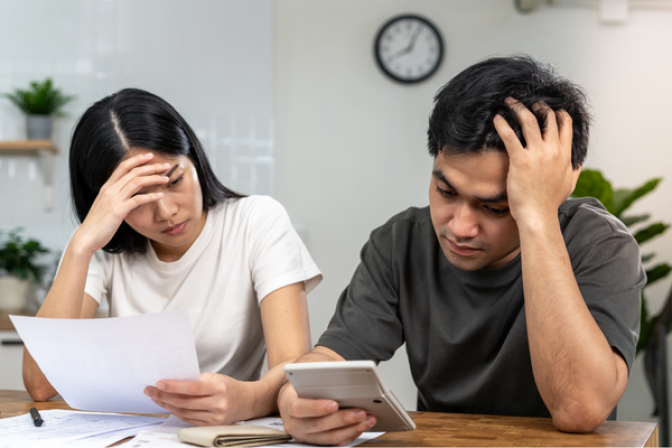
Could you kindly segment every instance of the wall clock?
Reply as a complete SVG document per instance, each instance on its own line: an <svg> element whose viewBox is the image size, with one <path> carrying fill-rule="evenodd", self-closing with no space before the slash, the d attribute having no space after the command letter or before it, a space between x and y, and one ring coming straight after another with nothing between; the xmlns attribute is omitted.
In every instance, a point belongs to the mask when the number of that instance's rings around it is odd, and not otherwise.
<svg viewBox="0 0 672 448"><path fill-rule="evenodd" d="M437 28L426 19L415 15L402 15L391 19L382 26L376 37L374 51L377 62L379 66L385 74L394 80L403 83L418 83L428 78L437 71L443 58L444 47L441 36Z"/></svg>

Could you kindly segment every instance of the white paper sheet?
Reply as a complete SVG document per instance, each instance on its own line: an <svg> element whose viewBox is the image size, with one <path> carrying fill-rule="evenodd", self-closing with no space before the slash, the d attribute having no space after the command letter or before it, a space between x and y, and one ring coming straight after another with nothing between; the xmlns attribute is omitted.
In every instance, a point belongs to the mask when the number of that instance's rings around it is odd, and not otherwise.
<svg viewBox="0 0 672 448"><path fill-rule="evenodd" d="M142 392L147 385L154 385L162 379L199 381L200 374L191 327L185 310L173 310L164 312L127 317L88 319L58 319L9 316L28 350L50 382L71 408L92 411L152 413L166 413L164 409L155 404Z"/></svg>
<svg viewBox="0 0 672 448"><path fill-rule="evenodd" d="M142 431L151 430L159 426L160 422L155 424L142 427L124 429L95 435L62 444L59 448L105 448L127 438L134 437Z"/></svg>
<svg viewBox="0 0 672 448"><path fill-rule="evenodd" d="M150 430L143 429L135 438L128 442L128 448L175 448L193 446L189 444L181 442L177 437L179 430L185 428L194 426L180 420L171 414L168 419L159 426ZM281 418L259 418L259 419L237 422L236 425L253 425L266 427L274 429L283 429ZM358 439L345 446L349 447L357 445L385 434L385 432L364 432ZM293 439L286 443L274 445L270 445L270 447L284 447L288 448L309 447L314 447L314 445L303 444Z"/></svg>
<svg viewBox="0 0 672 448"><path fill-rule="evenodd" d="M130 441L123 445L123 448L178 448L193 447L194 445L181 442L178 438L176 433L168 433L155 430L157 429L153 429L148 431L146 430L141 431Z"/></svg>
<svg viewBox="0 0 672 448"><path fill-rule="evenodd" d="M281 418L267 417L269 418L262 418L238 422L237 425L252 425L261 426L269 428L283 430L283 426ZM384 432L365 432L361 434L359 438L344 446L349 447L361 444L367 441L378 437L386 433ZM313 447L316 445L311 445L298 442L294 439L293 439L288 442L271 446L276 447L284 447L288 448L307 447Z"/></svg>
<svg viewBox="0 0 672 448"><path fill-rule="evenodd" d="M136 429L136 434L143 428L153 427L166 419L162 418L113 414L95 413L61 410L47 410L39 412L45 423L40 427L35 427L32 419L29 414L4 419L0 419L0 448L9 448L38 446L42 447L47 446L53 447L66 445L82 439L91 441L95 440L94 436L125 430ZM88 444L88 447L97 446L108 446L100 444Z"/></svg>

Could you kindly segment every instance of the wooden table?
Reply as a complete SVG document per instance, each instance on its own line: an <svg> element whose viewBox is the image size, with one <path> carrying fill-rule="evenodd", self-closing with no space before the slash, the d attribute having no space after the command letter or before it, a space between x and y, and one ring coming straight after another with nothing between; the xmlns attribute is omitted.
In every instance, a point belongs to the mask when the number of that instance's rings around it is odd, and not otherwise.
<svg viewBox="0 0 672 448"><path fill-rule="evenodd" d="M417 430L405 432L391 432L365 443L361 446L375 447L388 446L584 446L615 446L654 447L658 446L658 426L654 423L608 421L591 434L569 434L558 431L552 424L551 419L541 418L497 416L445 413L409 412L417 425ZM0 419L28 413L30 408L34 406L39 410L62 409L71 409L64 401L31 402L27 392L0 390Z"/></svg>
<svg viewBox="0 0 672 448"><path fill-rule="evenodd" d="M35 313L33 312L23 311L8 313L4 311L0 311L0 331L14 331L15 329L8 315L16 315L34 317Z"/></svg>
<svg viewBox="0 0 672 448"><path fill-rule="evenodd" d="M0 331L16 331L8 315L32 317L35 317L36 311L21 310L19 311L9 313L5 311L0 311ZM94 318L109 318L109 310L100 311L98 309L94 315Z"/></svg>

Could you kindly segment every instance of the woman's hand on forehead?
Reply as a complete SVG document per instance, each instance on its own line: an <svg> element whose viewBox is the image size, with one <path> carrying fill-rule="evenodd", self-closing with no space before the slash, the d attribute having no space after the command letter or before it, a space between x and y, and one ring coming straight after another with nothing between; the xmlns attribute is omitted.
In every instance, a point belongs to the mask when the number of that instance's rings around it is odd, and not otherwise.
<svg viewBox="0 0 672 448"><path fill-rule="evenodd" d="M73 238L81 250L89 253L93 253L108 244L127 215L133 210L141 206L159 200L164 196L162 192L139 193L143 188L160 185L164 185L170 180L166 173L173 168L169 163L151 163L154 156L150 151L123 160L112 173L110 177L101 188L84 221Z"/></svg>

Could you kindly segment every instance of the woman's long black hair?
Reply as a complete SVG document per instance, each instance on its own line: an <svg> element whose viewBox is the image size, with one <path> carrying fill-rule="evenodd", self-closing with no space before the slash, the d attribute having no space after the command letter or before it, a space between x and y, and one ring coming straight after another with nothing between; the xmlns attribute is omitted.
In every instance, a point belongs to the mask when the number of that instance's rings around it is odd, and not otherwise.
<svg viewBox="0 0 672 448"><path fill-rule="evenodd" d="M83 115L74 129L69 158L71 190L74 208L79 221L83 222L101 188L121 161L128 155L129 150L136 148L154 151L173 157L187 156L195 166L202 192L204 211L228 198L239 198L243 196L223 186L216 177L208 161L202 146L192 129L174 108L160 97L140 89L125 89L93 104ZM144 253L147 249L147 238L134 231L127 223L123 222L112 239L102 250L112 253Z"/></svg>

